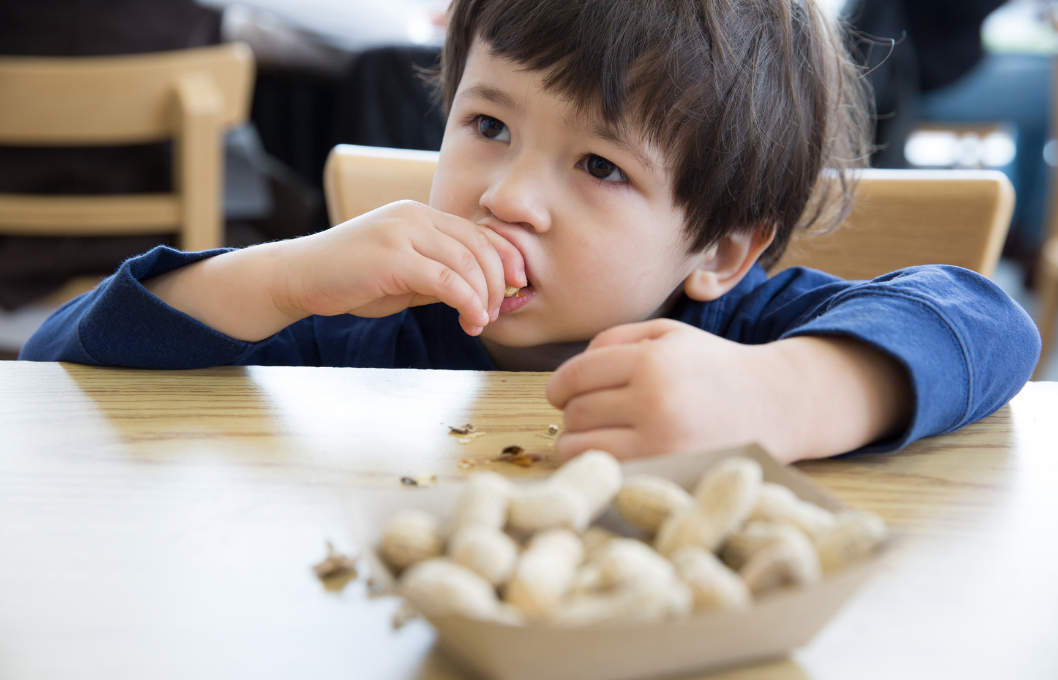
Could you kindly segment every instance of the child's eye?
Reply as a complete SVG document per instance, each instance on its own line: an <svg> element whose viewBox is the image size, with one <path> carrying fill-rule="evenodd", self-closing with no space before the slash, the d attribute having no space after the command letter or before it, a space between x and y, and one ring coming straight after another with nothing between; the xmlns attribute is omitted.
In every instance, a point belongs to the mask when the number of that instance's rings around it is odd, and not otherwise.
<svg viewBox="0 0 1058 680"><path fill-rule="evenodd" d="M495 118L488 116L482 115L477 118L477 128L480 134L486 138L503 142L510 142L510 132L506 125L501 121Z"/></svg>
<svg viewBox="0 0 1058 680"><path fill-rule="evenodd" d="M624 172L615 164L600 156L593 154L589 154L582 162L586 171L598 180L609 182L624 182L628 179Z"/></svg>

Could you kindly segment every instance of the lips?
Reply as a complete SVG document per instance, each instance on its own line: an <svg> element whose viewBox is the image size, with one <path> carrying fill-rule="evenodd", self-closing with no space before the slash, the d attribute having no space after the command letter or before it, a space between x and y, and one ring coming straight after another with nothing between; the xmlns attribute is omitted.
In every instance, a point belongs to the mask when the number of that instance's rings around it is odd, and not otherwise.
<svg viewBox="0 0 1058 680"><path fill-rule="evenodd" d="M502 302L500 308L500 315L511 313L520 309L529 303L536 296L536 290L531 284L519 290L515 296L505 298Z"/></svg>

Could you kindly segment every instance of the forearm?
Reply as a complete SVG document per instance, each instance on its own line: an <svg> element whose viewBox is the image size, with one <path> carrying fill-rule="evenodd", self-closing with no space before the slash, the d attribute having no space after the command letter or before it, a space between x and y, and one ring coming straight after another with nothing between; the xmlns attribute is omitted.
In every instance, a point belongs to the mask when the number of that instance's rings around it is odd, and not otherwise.
<svg viewBox="0 0 1058 680"><path fill-rule="evenodd" d="M143 281L143 286L168 305L190 316L215 330L235 339L254 342L267 338L307 315L295 312L285 303L285 292L286 243L272 243L230 252L193 263Z"/></svg>
<svg viewBox="0 0 1058 680"><path fill-rule="evenodd" d="M908 374L895 358L861 341L849 338L804 336L779 341L766 346L772 358L770 382L778 388L772 392L773 427L768 428L763 444L783 462L831 456L857 449L874 442L898 435L907 427L913 412L913 392Z"/></svg>

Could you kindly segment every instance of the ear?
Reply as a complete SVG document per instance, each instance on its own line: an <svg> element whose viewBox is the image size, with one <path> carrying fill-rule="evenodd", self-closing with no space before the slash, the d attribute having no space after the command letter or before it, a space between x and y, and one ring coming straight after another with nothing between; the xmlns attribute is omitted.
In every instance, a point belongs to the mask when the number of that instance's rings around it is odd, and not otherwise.
<svg viewBox="0 0 1058 680"><path fill-rule="evenodd" d="M717 245L705 252L699 266L684 280L684 289L687 296L694 300L703 302L718 299L737 285L772 242L775 231L758 226L750 230L729 234L721 239Z"/></svg>

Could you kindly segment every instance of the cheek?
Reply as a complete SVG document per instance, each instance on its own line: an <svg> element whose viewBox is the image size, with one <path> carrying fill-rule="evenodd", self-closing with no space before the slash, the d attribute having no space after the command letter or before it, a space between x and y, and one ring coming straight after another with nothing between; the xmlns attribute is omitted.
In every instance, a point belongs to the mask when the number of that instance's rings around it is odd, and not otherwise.
<svg viewBox="0 0 1058 680"><path fill-rule="evenodd" d="M431 186L429 205L436 210L470 219L476 214L483 187L479 186L481 173L475 171L471 159L458 148L458 143L443 143L440 155Z"/></svg>
<svg viewBox="0 0 1058 680"><path fill-rule="evenodd" d="M556 268L562 281L563 305L584 321L591 319L594 325L623 323L644 318L655 310L678 282L677 264L671 254L649 238L634 238L590 237L579 235L557 254L562 260Z"/></svg>

